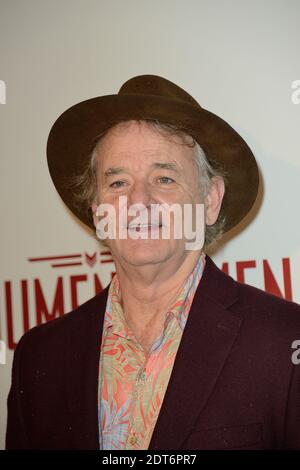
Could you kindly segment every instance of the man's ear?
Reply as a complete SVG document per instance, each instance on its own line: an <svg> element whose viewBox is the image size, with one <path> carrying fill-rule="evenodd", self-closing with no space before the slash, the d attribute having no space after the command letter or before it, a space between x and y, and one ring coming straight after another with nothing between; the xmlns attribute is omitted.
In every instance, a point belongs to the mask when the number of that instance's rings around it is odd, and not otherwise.
<svg viewBox="0 0 300 470"><path fill-rule="evenodd" d="M224 179L220 176L216 176L212 178L209 191L205 199L206 217L206 225L213 225L216 221L218 217L221 207L225 191L225 186Z"/></svg>

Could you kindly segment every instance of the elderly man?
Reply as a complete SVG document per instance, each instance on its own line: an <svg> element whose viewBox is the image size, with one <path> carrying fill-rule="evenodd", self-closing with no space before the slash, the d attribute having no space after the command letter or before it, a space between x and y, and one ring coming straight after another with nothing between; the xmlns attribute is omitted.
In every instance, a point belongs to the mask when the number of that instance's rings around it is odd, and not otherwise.
<svg viewBox="0 0 300 470"><path fill-rule="evenodd" d="M300 369L292 362L292 342L300 337L300 307L249 286L240 284L219 270L205 252L208 246L225 232L237 225L253 206L258 190L258 171L254 156L242 138L222 119L204 109L186 92L168 80L155 76L138 76L125 83L117 95L99 97L77 104L61 115L52 128L48 142L48 160L50 172L57 190L71 211L102 238L103 206L113 208L117 217L114 229L117 235L105 239L115 262L116 274L107 288L71 313L59 319L33 329L22 338L15 353L12 383L8 405L7 449L163 449L273 449L300 448ZM128 208L140 204L148 217L154 207L193 207L190 223L195 229L197 206L204 207L205 243L187 250L187 236L175 237L175 215L169 217L169 237L162 237L165 221L161 214L155 221L149 217L142 224L131 215ZM126 224L120 216L122 206L127 212ZM185 212L180 224L184 225Z"/></svg>

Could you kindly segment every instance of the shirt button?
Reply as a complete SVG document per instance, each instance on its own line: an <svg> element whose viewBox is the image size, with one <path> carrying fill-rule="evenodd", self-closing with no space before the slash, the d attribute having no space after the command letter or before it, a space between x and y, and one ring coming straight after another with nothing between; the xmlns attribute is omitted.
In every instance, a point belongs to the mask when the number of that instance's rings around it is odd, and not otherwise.
<svg viewBox="0 0 300 470"><path fill-rule="evenodd" d="M135 445L137 442L137 437L135 435L131 435L129 439L129 443L132 445Z"/></svg>
<svg viewBox="0 0 300 470"><path fill-rule="evenodd" d="M140 380L142 381L146 381L147 377L146 373L144 372L142 372L140 376Z"/></svg>

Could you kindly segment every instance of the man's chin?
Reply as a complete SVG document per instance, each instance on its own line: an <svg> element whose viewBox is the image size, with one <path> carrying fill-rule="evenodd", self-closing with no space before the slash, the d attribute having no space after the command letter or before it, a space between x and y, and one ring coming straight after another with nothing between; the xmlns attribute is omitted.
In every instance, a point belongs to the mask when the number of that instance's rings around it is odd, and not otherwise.
<svg viewBox="0 0 300 470"><path fill-rule="evenodd" d="M134 243L130 246L124 246L115 251L119 259L123 259L128 265L137 266L144 266L153 264L157 264L165 262L170 258L173 251L169 245L164 246L159 243L149 242L144 243L138 242L140 243Z"/></svg>
<svg viewBox="0 0 300 470"><path fill-rule="evenodd" d="M166 262L168 258L167 254L162 255L164 254L159 255L158 253L153 253L146 252L142 253L135 253L130 255L128 254L122 254L122 259L129 265L134 266L138 266L142 267L144 266L157 264Z"/></svg>

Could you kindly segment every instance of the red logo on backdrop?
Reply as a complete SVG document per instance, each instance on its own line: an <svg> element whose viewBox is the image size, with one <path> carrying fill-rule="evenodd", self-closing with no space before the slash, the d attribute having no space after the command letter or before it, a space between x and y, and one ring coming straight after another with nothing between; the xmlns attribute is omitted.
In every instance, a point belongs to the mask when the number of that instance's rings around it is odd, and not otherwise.
<svg viewBox="0 0 300 470"><path fill-rule="evenodd" d="M28 262L32 265L45 265L58 274L54 290L50 301L48 292L48 303L46 299L41 280L37 278L30 280L23 279L19 281L19 294L21 301L21 311L14 307L16 299L12 293L13 281L5 281L3 294L5 309L7 345L9 349L15 349L17 342L14 331L14 324L20 323L20 314L24 333L34 326L54 319L66 313L65 301L68 300L72 311L80 305L78 298L78 286L82 283L90 282L93 296L100 292L103 287L96 268L101 264L111 263L110 276L114 275L114 266L110 251L103 251L93 253L80 253L52 256L28 258ZM270 293L288 300L293 300L290 262L290 258L282 258L281 263L281 274L276 278L268 260L263 260L259 262L253 260L237 261L233 263L224 262L221 267L222 270L233 277L238 281L244 283L246 278L246 271L258 268L262 269L264 285L260 286ZM34 306L30 312L29 301L29 285L33 282ZM70 275L67 268L82 267L87 272L75 275L70 269ZM30 324L31 317L34 316L34 324Z"/></svg>
<svg viewBox="0 0 300 470"><path fill-rule="evenodd" d="M89 266L94 266L97 262L97 258L98 253L96 252L91 255L87 254L89 253L79 254L81 253L56 256L41 257L33 258L28 258L28 262L48 262L52 268L58 268L74 266L81 266L85 264ZM99 252L100 258L98 262L103 263L113 263L110 251L103 251Z"/></svg>
<svg viewBox="0 0 300 470"><path fill-rule="evenodd" d="M16 323L22 323L24 333L34 326L50 321L66 313L65 302L68 299L72 310L78 307L80 303L78 300L78 287L80 283L91 283L94 296L104 288L98 274L94 269L101 264L111 263L111 270L110 272L111 278L114 274L114 266L110 251L102 251L93 253L79 253L54 256L32 257L28 258L29 263L33 265L45 265L51 269L58 273L51 301L46 301L45 290L43 289L41 279L36 278L32 281L25 279L19 280L20 288L19 294L21 299L21 312L15 308L16 299L14 299L16 285L11 281L4 281L4 294L6 321L7 345L9 349L15 349L17 344L14 328ZM30 324L29 287L33 281L34 301L33 311L35 319L34 324ZM85 268L86 273L82 274L74 274L74 271L68 275L68 268L73 268L75 267L81 267ZM69 287L69 298L66 299L67 291ZM14 286L14 296L13 293L13 284ZM62 275L59 271L63 271Z"/></svg>

